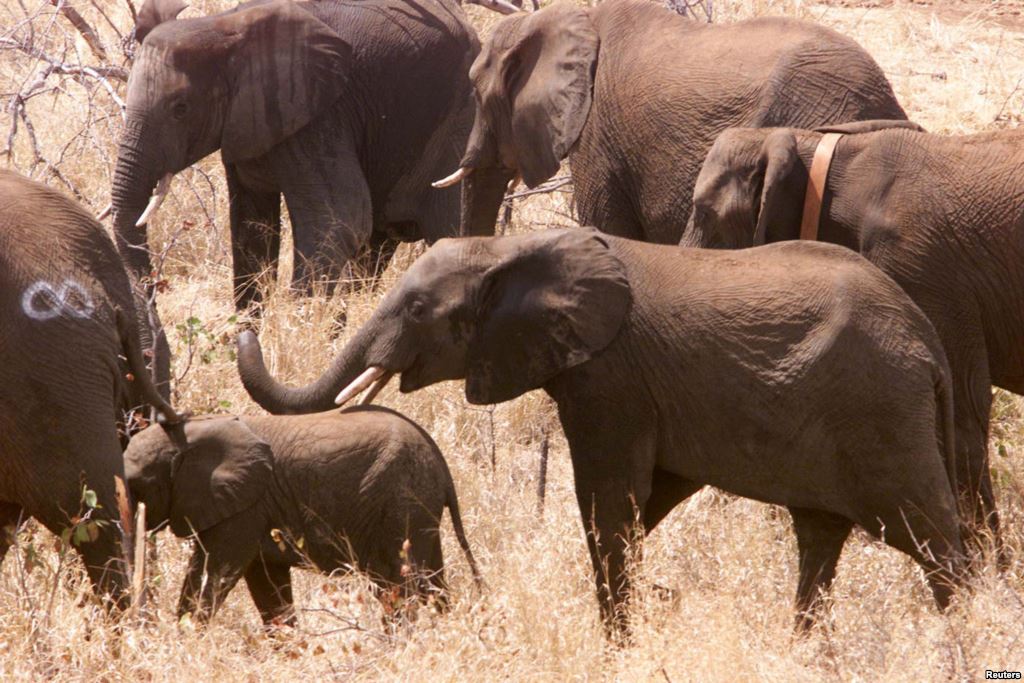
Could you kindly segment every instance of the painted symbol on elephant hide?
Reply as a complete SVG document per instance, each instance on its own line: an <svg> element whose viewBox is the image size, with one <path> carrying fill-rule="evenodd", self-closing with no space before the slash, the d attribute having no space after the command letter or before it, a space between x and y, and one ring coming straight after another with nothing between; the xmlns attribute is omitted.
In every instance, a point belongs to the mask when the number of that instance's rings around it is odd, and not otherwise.
<svg viewBox="0 0 1024 683"><path fill-rule="evenodd" d="M95 309L94 303L90 295L81 284L72 280L65 280L58 288L46 281L38 281L26 289L22 298L22 307L26 315L35 320L46 321L63 315L80 319L89 318Z"/></svg>

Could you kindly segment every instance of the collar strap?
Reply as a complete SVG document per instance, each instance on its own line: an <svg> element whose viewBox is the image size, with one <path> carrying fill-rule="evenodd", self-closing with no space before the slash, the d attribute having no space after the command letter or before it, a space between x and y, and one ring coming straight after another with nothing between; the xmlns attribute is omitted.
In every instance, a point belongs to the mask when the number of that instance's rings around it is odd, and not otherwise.
<svg viewBox="0 0 1024 683"><path fill-rule="evenodd" d="M826 133L821 138L815 150L809 174L804 202L800 233L800 240L817 240L824 193L829 170L835 148L843 133Z"/></svg>

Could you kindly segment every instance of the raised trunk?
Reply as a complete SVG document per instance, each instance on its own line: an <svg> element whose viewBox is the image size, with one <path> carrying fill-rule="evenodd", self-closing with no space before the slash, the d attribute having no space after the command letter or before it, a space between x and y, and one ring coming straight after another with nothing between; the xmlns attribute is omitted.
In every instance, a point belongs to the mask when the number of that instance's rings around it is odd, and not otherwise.
<svg viewBox="0 0 1024 683"><path fill-rule="evenodd" d="M462 210L460 224L460 236L494 236L497 217L509 183L514 175L514 171L502 168L478 168L462 181Z"/></svg>
<svg viewBox="0 0 1024 683"><path fill-rule="evenodd" d="M365 325L340 353L326 373L313 383L299 388L288 387L276 381L267 371L256 335L248 330L238 337L238 369L243 385L252 398L263 408L273 414L300 414L326 411L335 407L334 400L338 393L364 371L368 364L366 356L372 336L369 325Z"/></svg>

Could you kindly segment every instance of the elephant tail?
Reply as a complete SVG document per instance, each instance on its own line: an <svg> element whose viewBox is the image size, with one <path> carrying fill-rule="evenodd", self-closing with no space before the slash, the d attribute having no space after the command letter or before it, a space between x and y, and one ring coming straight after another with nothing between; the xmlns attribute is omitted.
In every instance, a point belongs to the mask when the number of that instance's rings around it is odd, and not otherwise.
<svg viewBox="0 0 1024 683"><path fill-rule="evenodd" d="M947 475L955 497L958 491L953 395L948 364L943 362L936 368L935 387L936 407L938 423L937 427L940 449L946 461Z"/></svg>
<svg viewBox="0 0 1024 683"><path fill-rule="evenodd" d="M459 505L453 479L445 463L445 470L447 477L446 505L448 509L457 540L465 555L471 569L475 583L478 589L483 589L483 580L474 556L472 552L462 523Z"/></svg>
<svg viewBox="0 0 1024 683"><path fill-rule="evenodd" d="M134 317L129 315L119 307L116 311L116 322L118 329L118 335L134 382L138 382L141 397L159 412L165 424L175 425L181 422L182 418L160 393L146 364L142 353L140 340Z"/></svg>

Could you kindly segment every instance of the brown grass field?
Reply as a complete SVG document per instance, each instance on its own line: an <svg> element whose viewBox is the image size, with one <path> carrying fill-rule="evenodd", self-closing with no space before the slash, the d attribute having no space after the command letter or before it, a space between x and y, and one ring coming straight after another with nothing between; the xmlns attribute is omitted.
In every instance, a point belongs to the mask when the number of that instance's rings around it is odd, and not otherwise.
<svg viewBox="0 0 1024 683"><path fill-rule="evenodd" d="M177 622L174 607L190 545L165 533L154 536L147 620L116 625L95 605L77 560L60 558L57 538L29 524L0 570L0 680L42 680L543 680L594 679L659 681L758 680L983 680L986 669L1024 670L1024 399L1000 392L996 400L990 452L1013 566L1001 575L991 561L947 616L938 615L916 564L860 533L846 546L827 619L805 639L792 636L792 600L796 582L796 548L787 513L769 506L706 490L678 508L644 543L644 561L633 569L639 589L632 611L633 641L627 646L613 646L603 638L564 439L550 401L539 391L487 410L467 405L461 383L444 383L409 396L390 388L377 400L417 419L441 444L456 480L465 524L488 586L477 593L447 519L441 524L455 604L446 615L421 610L418 619L392 632L381 625L380 611L361 578L294 572L301 627L272 639L264 635L244 585L235 590L209 629ZM798 0L718 0L716 22L778 13L818 20L856 38L882 64L910 116L933 132L954 133L1018 127L1024 122L1024 7L1022 2L802 2ZM234 362L226 190L217 154L180 175L150 237L166 254L169 289L158 301L175 356L175 403L195 413L257 411L238 382ZM25 109L32 131L20 121L11 152L0 162L77 196L96 211L107 203L120 117L104 83L54 75L35 86L45 63L0 43L0 145L7 146L16 93L32 92ZM332 298L299 299L275 288L260 335L272 371L282 380L301 384L316 377L347 339L333 324L343 308L353 330L424 247L405 245L377 287ZM25 37L32 28L36 46L70 64L97 64L84 41L47 0L0 0L0 35ZM124 0L71 1L107 45L109 64L125 64L118 35L131 23ZM569 193L554 193L517 202L512 231L571 224ZM540 443L548 432L552 445L546 508L538 515L537 482ZM184 17L226 9L230 0L197 0ZM482 33L496 22L496 16L473 6L467 10ZM675 589L670 599L653 589L654 583ZM124 83L109 80L113 92L123 97Z"/></svg>

